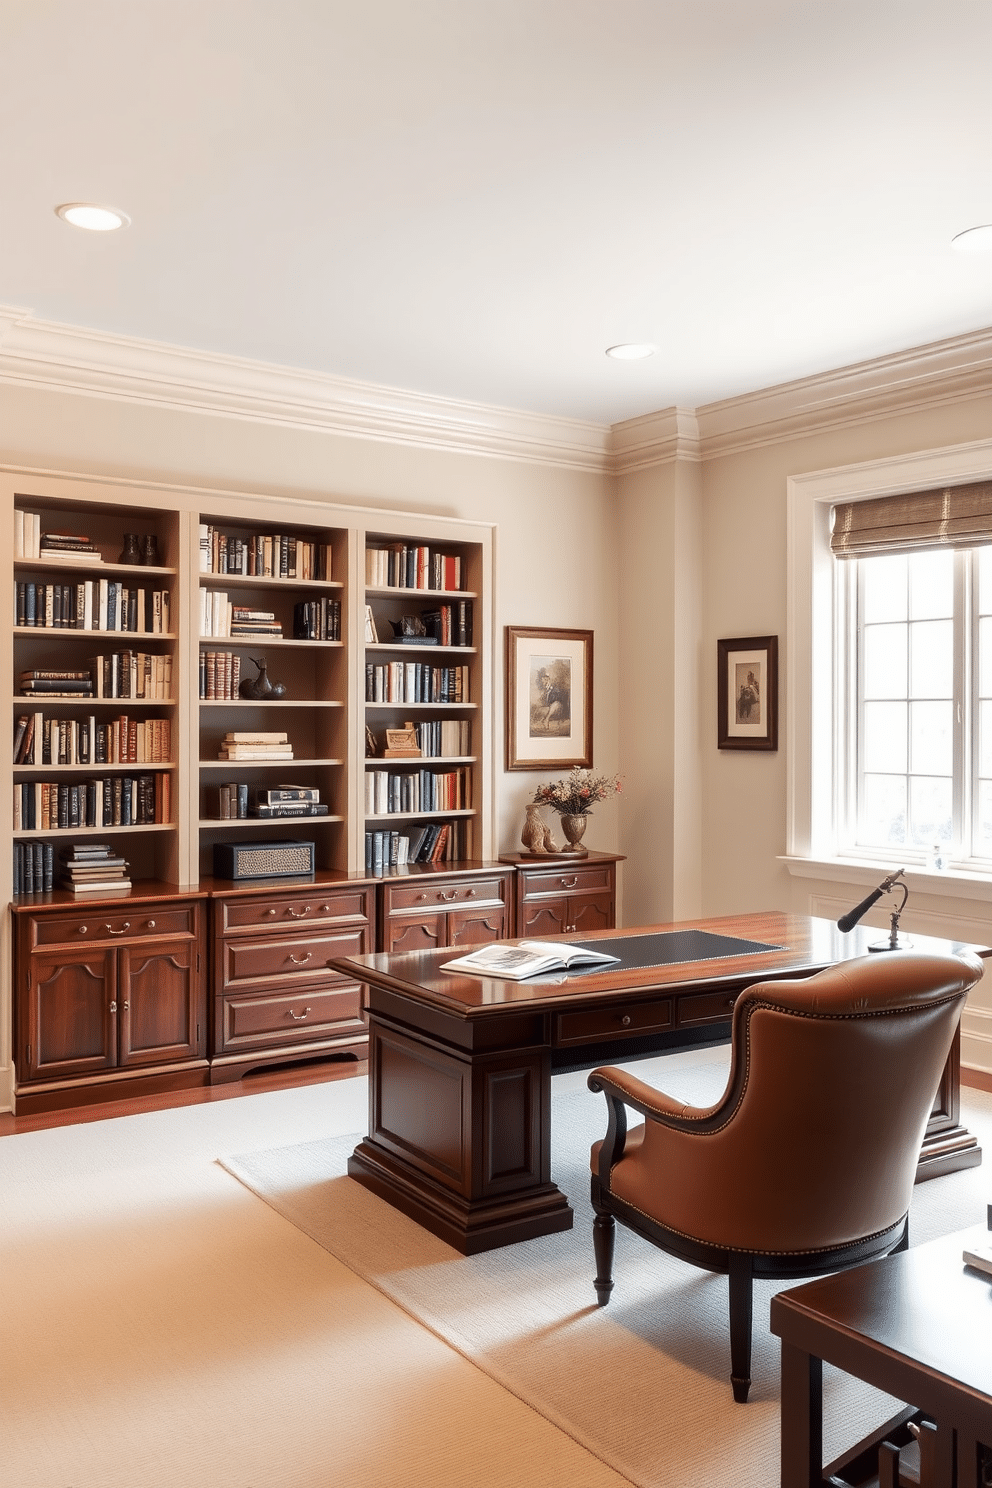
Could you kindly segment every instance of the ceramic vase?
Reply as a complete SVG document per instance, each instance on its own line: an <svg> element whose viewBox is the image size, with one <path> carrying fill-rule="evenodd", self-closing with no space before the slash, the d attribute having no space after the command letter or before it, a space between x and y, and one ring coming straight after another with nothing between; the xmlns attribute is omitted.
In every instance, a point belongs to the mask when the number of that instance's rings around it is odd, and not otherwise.
<svg viewBox="0 0 992 1488"><path fill-rule="evenodd" d="M583 814L563 814L560 818L563 832L569 845L560 850L570 855L579 856L586 856L589 850L580 843L586 829L587 816Z"/></svg>

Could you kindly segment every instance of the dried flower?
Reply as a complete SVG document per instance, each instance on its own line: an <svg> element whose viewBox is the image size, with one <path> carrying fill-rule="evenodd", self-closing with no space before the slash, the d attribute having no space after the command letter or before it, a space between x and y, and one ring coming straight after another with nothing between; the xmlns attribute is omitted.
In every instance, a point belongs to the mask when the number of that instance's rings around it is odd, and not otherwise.
<svg viewBox="0 0 992 1488"><path fill-rule="evenodd" d="M590 771L575 767L567 777L538 787L534 796L534 804L549 806L561 815L590 815L592 806L621 791L622 784L620 775L604 776L594 776Z"/></svg>

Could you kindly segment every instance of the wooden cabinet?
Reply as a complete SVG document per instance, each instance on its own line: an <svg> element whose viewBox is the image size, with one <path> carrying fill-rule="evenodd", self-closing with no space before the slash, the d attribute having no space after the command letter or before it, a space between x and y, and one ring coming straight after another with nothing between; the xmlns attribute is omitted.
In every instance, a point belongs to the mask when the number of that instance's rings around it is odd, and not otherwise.
<svg viewBox="0 0 992 1488"><path fill-rule="evenodd" d="M438 947L465 947L506 938L512 933L512 872L497 865L463 864L456 870L428 869L405 877L385 879L380 886L379 949L386 952L420 950Z"/></svg>
<svg viewBox="0 0 992 1488"><path fill-rule="evenodd" d="M616 863L623 860L621 856L590 851L586 857L571 859L533 859L519 854L505 855L500 861L514 864L516 872L515 919L513 935L535 938L556 934L581 935L592 931L614 928L616 921Z"/></svg>
<svg viewBox="0 0 992 1488"><path fill-rule="evenodd" d="M365 1058L367 1038L362 985L330 971L329 962L338 957L363 954L374 950L375 884L319 872L311 884L240 886L212 883L213 963L213 1027L211 1083L238 1080L250 1067L332 1056L355 1059Z"/></svg>
<svg viewBox="0 0 992 1488"><path fill-rule="evenodd" d="M15 908L15 1053L21 1110L50 1108L87 1099L111 1099L133 1089L132 1078L165 1070L188 1077L178 1083L201 1084L206 1066L206 1009L202 909L199 898L154 898L147 891L131 896L81 904L68 893L53 893L49 905Z"/></svg>

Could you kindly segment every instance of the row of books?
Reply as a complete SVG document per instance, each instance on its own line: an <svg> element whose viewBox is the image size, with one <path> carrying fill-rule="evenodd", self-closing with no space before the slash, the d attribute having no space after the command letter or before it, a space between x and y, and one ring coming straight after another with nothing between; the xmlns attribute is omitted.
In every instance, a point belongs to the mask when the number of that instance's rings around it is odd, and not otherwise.
<svg viewBox="0 0 992 1488"><path fill-rule="evenodd" d="M13 794L14 831L42 831L83 827L135 826L165 823L171 821L171 776L164 771L139 775L110 776L73 783L53 781L15 782Z"/></svg>
<svg viewBox="0 0 992 1488"><path fill-rule="evenodd" d="M131 887L127 861L108 844L75 843L61 852L61 883L76 894L102 893L126 891Z"/></svg>
<svg viewBox="0 0 992 1488"><path fill-rule="evenodd" d="M332 574L332 550L330 546L288 534L259 533L243 536L225 533L210 524L199 524L199 551L201 572L259 577L281 577L300 580L330 581Z"/></svg>
<svg viewBox="0 0 992 1488"><path fill-rule="evenodd" d="M19 840L13 843L13 895L51 891L54 886L54 849L51 841L40 841L28 842Z"/></svg>
<svg viewBox="0 0 992 1488"><path fill-rule="evenodd" d="M378 664L370 661L366 663L366 682L365 701L370 702L420 703L466 703L470 701L469 666L432 666L428 663L396 661Z"/></svg>
<svg viewBox="0 0 992 1488"><path fill-rule="evenodd" d="M167 702L172 700L173 662L172 655L127 650L94 657L91 661L95 697L107 699L141 699L148 702Z"/></svg>
<svg viewBox="0 0 992 1488"><path fill-rule="evenodd" d="M399 812L410 813L468 809L471 804L471 773L465 768L443 771L430 769L396 770L376 768L365 771L365 810L368 815L381 815Z"/></svg>
<svg viewBox="0 0 992 1488"><path fill-rule="evenodd" d="M241 678L241 655L230 651L201 650L199 657L199 698L206 700L234 700L238 698Z"/></svg>
<svg viewBox="0 0 992 1488"><path fill-rule="evenodd" d="M320 801L318 787L305 787L251 788L244 782L223 784L218 787L218 818L223 819L268 819L328 816L330 807Z"/></svg>
<svg viewBox="0 0 992 1488"><path fill-rule="evenodd" d="M386 831L365 832L365 871L370 874L378 874L417 863L435 863L451 861L463 855L460 833L456 830L457 824L431 824L408 832Z"/></svg>
<svg viewBox="0 0 992 1488"><path fill-rule="evenodd" d="M15 764L34 765L80 765L128 763L166 763L172 760L171 720L167 719L136 719L124 716L104 722L94 716L69 718L37 712L17 716L14 729L13 758Z"/></svg>
<svg viewBox="0 0 992 1488"><path fill-rule="evenodd" d="M460 600L420 612L414 619L420 621L420 630L411 630L407 623L411 617L404 616L398 621L387 619L377 619L372 605L365 605L365 642L392 645L435 645L469 647L473 644L473 606L471 600Z"/></svg>
<svg viewBox="0 0 992 1488"><path fill-rule="evenodd" d="M416 742L423 757L448 758L469 755L471 751L471 720L446 718L429 720L415 725ZM382 752L385 743L369 730L368 757L374 757Z"/></svg>
<svg viewBox="0 0 992 1488"><path fill-rule="evenodd" d="M221 760L237 760L274 761L293 758L293 749L286 732L270 731L228 731L221 742L217 757Z"/></svg>
<svg viewBox="0 0 992 1488"><path fill-rule="evenodd" d="M425 545L414 546L396 542L366 547L366 584L373 587L390 587L411 589L452 591L464 588L461 555L429 548Z"/></svg>
<svg viewBox="0 0 992 1488"><path fill-rule="evenodd" d="M57 559L64 557L73 562L103 562L102 554L88 535L41 530L41 514L18 510L14 511L14 559Z"/></svg>
<svg viewBox="0 0 992 1488"><path fill-rule="evenodd" d="M341 604L339 599L322 598L299 602L294 607L293 637L297 639L339 641L341 637Z"/></svg>
<svg viewBox="0 0 992 1488"><path fill-rule="evenodd" d="M199 595L199 633L201 637L281 638L283 634L282 622L277 620L273 611L237 605L232 602L225 591L201 589Z"/></svg>
<svg viewBox="0 0 992 1488"><path fill-rule="evenodd" d="M170 591L128 587L117 581L102 579L67 584L51 583L17 582L15 589L15 626L19 628L67 629L145 634L167 634L171 632L171 606Z"/></svg>

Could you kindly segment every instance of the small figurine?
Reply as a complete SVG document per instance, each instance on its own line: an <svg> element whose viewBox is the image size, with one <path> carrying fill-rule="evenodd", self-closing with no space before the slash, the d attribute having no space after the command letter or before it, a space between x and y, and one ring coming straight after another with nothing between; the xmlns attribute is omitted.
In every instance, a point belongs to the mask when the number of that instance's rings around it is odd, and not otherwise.
<svg viewBox="0 0 992 1488"><path fill-rule="evenodd" d="M258 674L255 679L246 678L240 682L239 692L241 697L250 700L273 700L285 695L286 687L282 682L270 682L267 676L267 664L265 658L251 658L258 670Z"/></svg>
<svg viewBox="0 0 992 1488"><path fill-rule="evenodd" d="M534 855L555 854L558 850L551 829L540 814L542 808L538 805L526 805L526 816L521 835L521 841L526 851Z"/></svg>
<svg viewBox="0 0 992 1488"><path fill-rule="evenodd" d="M419 615L413 614L406 614L401 617L399 621L392 622L396 636L415 637L424 637L427 633L426 625Z"/></svg>

